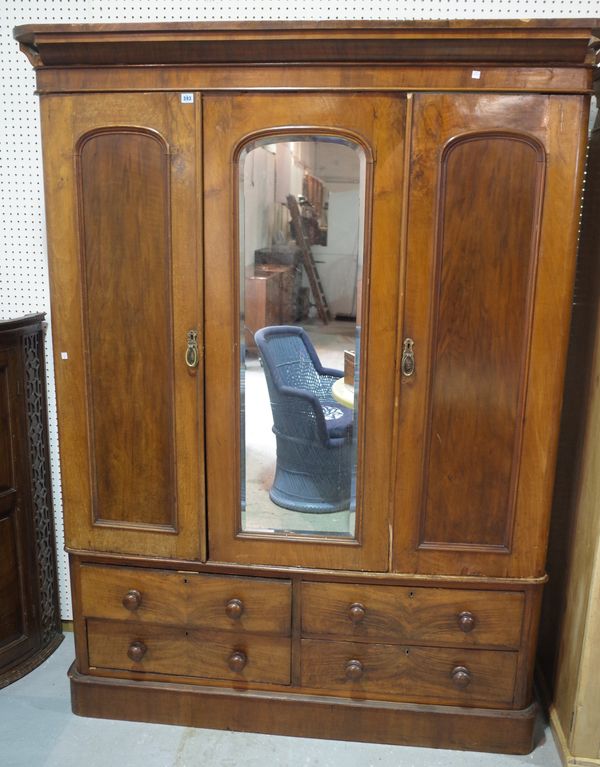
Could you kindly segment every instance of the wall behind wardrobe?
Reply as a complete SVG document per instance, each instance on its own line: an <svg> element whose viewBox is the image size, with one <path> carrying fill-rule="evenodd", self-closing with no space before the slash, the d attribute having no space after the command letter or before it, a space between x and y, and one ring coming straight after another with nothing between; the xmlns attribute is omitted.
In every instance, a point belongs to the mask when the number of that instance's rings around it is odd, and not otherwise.
<svg viewBox="0 0 600 767"><path fill-rule="evenodd" d="M0 319L15 317L31 312L46 311L51 326L48 286L38 110L34 72L12 37L12 27L32 23L180 21L192 20L329 19L396 19L592 17L598 14L597 0L461 0L457 2L426 0L407 2L388 0L306 0L295 7L279 0L205 0L201 3L148 0L137 2L130 0L3 0L0 10L0 211ZM64 550L51 336L48 332L46 345L52 476L57 538L62 618L71 619L67 562Z"/></svg>

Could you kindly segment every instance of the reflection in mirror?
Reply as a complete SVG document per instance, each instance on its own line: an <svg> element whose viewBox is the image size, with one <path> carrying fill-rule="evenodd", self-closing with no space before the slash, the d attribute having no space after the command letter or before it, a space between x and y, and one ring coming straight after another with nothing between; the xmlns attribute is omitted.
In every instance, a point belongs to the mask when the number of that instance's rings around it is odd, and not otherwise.
<svg viewBox="0 0 600 767"><path fill-rule="evenodd" d="M356 523L359 351L365 200L365 155L360 145L341 137L325 135L275 136L246 145L239 159L240 336L241 432L241 531L285 535L325 535L329 537L355 537Z"/></svg>

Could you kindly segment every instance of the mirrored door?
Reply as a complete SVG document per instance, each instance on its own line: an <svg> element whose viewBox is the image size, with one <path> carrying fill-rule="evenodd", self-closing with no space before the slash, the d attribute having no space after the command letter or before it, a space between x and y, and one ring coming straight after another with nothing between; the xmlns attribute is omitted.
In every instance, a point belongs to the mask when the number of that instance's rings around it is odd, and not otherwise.
<svg viewBox="0 0 600 767"><path fill-rule="evenodd" d="M397 98L352 96L245 95L207 97L205 104L205 248L206 394L209 529L209 558L214 560L346 568L387 569L390 471L392 437L401 218L403 101ZM292 124L291 114L303 114L302 123Z"/></svg>

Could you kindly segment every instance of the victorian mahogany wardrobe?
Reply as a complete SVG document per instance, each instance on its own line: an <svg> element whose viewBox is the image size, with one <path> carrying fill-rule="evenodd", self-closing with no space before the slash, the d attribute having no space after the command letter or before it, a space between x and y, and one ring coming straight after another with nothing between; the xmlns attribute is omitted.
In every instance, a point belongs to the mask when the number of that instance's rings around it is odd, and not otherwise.
<svg viewBox="0 0 600 767"><path fill-rule="evenodd" d="M18 27L14 33L36 70L41 103L46 203L66 534L72 572L77 658L71 670L73 709L79 714L285 734L514 752L531 750L535 715L532 680L562 391L592 78L594 20L553 21L63 25ZM260 359L245 325L247 277L259 253L294 272L316 307L256 336ZM348 347L357 359L346 406L334 394Z"/></svg>

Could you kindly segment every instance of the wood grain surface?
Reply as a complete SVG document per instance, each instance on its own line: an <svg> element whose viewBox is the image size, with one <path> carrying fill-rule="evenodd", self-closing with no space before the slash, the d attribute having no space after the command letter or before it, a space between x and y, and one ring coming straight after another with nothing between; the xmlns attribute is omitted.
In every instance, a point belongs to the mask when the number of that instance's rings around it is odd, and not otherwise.
<svg viewBox="0 0 600 767"><path fill-rule="evenodd" d="M517 649L520 644L524 599L521 593L475 591L393 586L370 586L362 584L324 584L303 582L302 587L302 635L331 635L355 640L426 644L454 644L460 646L493 646ZM364 606L365 616L360 622L353 623L349 616L349 609L354 603ZM460 613L470 613L473 618L473 628L466 632L460 629L459 620Z"/></svg>
<svg viewBox="0 0 600 767"><path fill-rule="evenodd" d="M83 615L87 617L134 621L140 624L186 625L190 627L243 632L291 634L291 583L285 580L212 575L117 567L112 568L84 565L81 570L81 607ZM123 606L123 598L132 589L140 593L140 607L131 611ZM242 611L239 618L229 618L225 607L232 598L242 601Z"/></svg>
<svg viewBox="0 0 600 767"><path fill-rule="evenodd" d="M530 753L534 742L534 726L539 711L536 704L519 711L477 708L470 709L467 716L464 707L425 705L357 700L331 697L268 693L246 690L242 692L181 684L141 683L129 680L111 680L81 675L72 667L70 672L73 709L79 715L156 722L248 732L262 732L288 735L445 748L455 748L504 753Z"/></svg>
<svg viewBox="0 0 600 767"><path fill-rule="evenodd" d="M196 328L202 345L199 251L200 203L197 191L199 167L196 105L183 105L175 95L127 95L51 98L42 104L50 274L54 312L53 328L56 363L63 497L67 543L89 549L203 558L204 495L202 445L202 363L190 372L184 361L187 331Z"/></svg>
<svg viewBox="0 0 600 767"><path fill-rule="evenodd" d="M251 66L231 65L227 67L206 65L143 67L112 67L42 68L37 70L37 90L42 94L65 92L113 92L139 90L148 92L178 90L198 92L251 90L260 92L296 89L315 91L331 89L349 93L358 90L370 92L472 91L558 93L572 92L589 93L591 89L591 69L577 68L518 66L505 67L491 64L476 64L479 77L473 78L473 65L446 64L443 69L424 61L418 68L412 65L395 65L393 69L370 64L358 65L348 61L344 66L308 64L301 67L282 66L276 63Z"/></svg>
<svg viewBox="0 0 600 767"><path fill-rule="evenodd" d="M302 643L302 682L305 686L333 690L358 697L375 698L391 694L395 699L426 703L442 702L447 705L478 705L494 707L509 707L512 702L517 658L516 653L493 651L423 647L324 641L304 639ZM458 689L452 682L452 671L458 667L468 668L472 681L463 689ZM354 681L347 678L346 669L348 662L353 659L359 661L364 669L361 677Z"/></svg>
<svg viewBox="0 0 600 767"><path fill-rule="evenodd" d="M87 621L88 633L89 657L91 666L134 671L144 674L162 674L237 680L249 682L269 682L279 684L289 684L290 674L290 639L246 634L240 636L225 632L204 632L185 628L145 625L134 625L124 622L110 622L91 619ZM243 653L248 660L245 666L240 672L232 671L227 663L234 652ZM135 642L143 644L145 651L140 661L132 660L128 654L129 647Z"/></svg>
<svg viewBox="0 0 600 767"><path fill-rule="evenodd" d="M434 313L431 358L431 381L421 544L461 544L510 548L522 428L527 349L531 326L531 303L537 263L537 239L542 200L545 159L543 145L521 133L469 133L447 144L440 159L437 265L437 290L432 309Z"/></svg>
<svg viewBox="0 0 600 767"><path fill-rule="evenodd" d="M172 367L168 362L173 359L171 254L169 208L169 170L168 145L152 132L114 128L86 134L78 146L84 288L83 320L87 338L88 388L94 494L93 519L176 528L175 458Z"/></svg>
<svg viewBox="0 0 600 767"><path fill-rule="evenodd" d="M435 62L474 61L522 63L527 62L584 65L590 38L600 22L593 19L565 20L416 21L410 22L371 21L315 22L204 23L192 22L120 25L28 25L15 28L15 35L35 66L93 65L119 63L131 65L151 64L230 63L256 63L268 61L303 63L335 61L342 62Z"/></svg>
<svg viewBox="0 0 600 767"><path fill-rule="evenodd" d="M396 522L394 569L403 572L516 576L542 575L553 478L577 234L576 201L582 172L585 104L576 97L416 94L412 122L407 243L406 298L401 335L414 339L416 374L399 382L398 449L395 498ZM444 146L462 136L465 142L461 160L471 167L468 184L458 163L454 182L443 171ZM483 157L470 139L475 133L520 134L524 140L491 140ZM541 178L545 180L540 220L537 215ZM566 131L566 115L582 132ZM543 145L548 166L542 172L543 156L533 148ZM452 184L451 210L443 201ZM487 282L478 281L487 272Z"/></svg>

